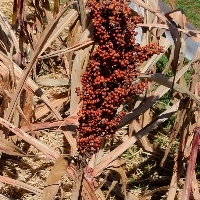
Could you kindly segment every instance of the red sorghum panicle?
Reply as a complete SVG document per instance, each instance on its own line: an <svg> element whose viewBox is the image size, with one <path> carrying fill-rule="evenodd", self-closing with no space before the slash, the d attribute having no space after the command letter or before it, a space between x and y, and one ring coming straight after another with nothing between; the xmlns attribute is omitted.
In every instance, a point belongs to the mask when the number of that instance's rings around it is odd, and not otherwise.
<svg viewBox="0 0 200 200"><path fill-rule="evenodd" d="M143 17L139 16L131 16L130 8L126 4L124 1L116 0L104 0L101 2L94 0L88 0L88 4L91 11L92 22L94 27L94 41L96 42L97 46L96 50L92 53L86 70L82 77L82 90L77 87L77 94L83 102L82 108L79 113L78 143L78 149L80 153L90 155L98 151L102 137L108 138L114 135L120 121L125 114L124 111L117 113L117 110L122 103L126 102L126 100L143 92L146 85L144 82L133 84L133 80L141 73L135 68L148 59L154 54L158 54L162 49L155 44L149 44L143 47L135 43L135 35L138 35L134 30L137 24L143 22Z"/></svg>

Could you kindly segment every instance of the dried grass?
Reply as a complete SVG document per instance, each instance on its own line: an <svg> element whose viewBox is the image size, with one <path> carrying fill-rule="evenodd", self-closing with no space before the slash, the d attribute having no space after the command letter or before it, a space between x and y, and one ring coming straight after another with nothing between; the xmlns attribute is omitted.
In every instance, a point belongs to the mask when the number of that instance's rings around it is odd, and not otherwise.
<svg viewBox="0 0 200 200"><path fill-rule="evenodd" d="M75 88L81 85L81 74L85 71L94 42L91 38L91 32L85 19L88 10L83 7L86 1L81 1L79 12L70 5L67 9L63 4L57 13L58 5L56 1L42 7L42 11L36 7L25 9L25 14L29 16L26 31L21 33L20 25L16 31L9 26L13 14L13 0L7 1L0 1L1 12L6 16L1 18L0 45L0 98L1 102L0 117L0 135L2 139L0 142L1 160L0 194L2 199L10 198L26 200L47 199L52 199L56 196L62 199L75 199L81 194L83 199L115 199L167 199L172 200L182 196L182 190L189 200L191 195L195 199L199 198L197 173L190 178L196 162L196 158L191 156L197 153L197 142L192 142L196 135L195 128L199 126L199 72L200 54L198 50L193 60L186 64L184 56L186 48L184 41L184 34L198 42L200 32L185 29L185 15L179 11L175 11L165 16L157 11L157 1L151 1L148 5L144 2L139 0L132 1L146 9L145 16L146 24L138 25L150 28L143 35L141 44L145 45L155 40L163 46L164 52L159 55L155 55L140 66L141 74L140 78L151 80L147 93L129 102L124 106L128 113L119 124L119 129L112 140L108 140L99 152L88 161L86 169L78 168L77 162L81 162L80 157L77 152L76 143L77 112L81 107L81 103L75 92ZM149 71L156 71L156 64L164 53L168 57L168 62L163 72L169 72L171 67L176 76L169 78L157 72L151 75L145 73ZM172 94L164 108L154 112L156 104L171 89ZM161 28L169 30L175 42L175 46L166 39ZM188 73L188 69L193 69L194 73L187 86L184 75ZM175 123L166 127L159 125L170 118L175 117ZM187 169L186 182L181 177L186 176L182 167L186 164ZM25 60L21 58L20 50L24 51ZM27 32L34 39L28 42ZM172 20L176 20L180 27L175 26ZM41 22L40 13L45 16ZM38 28L33 30L32 22ZM81 16L80 23L77 15Z"/></svg>

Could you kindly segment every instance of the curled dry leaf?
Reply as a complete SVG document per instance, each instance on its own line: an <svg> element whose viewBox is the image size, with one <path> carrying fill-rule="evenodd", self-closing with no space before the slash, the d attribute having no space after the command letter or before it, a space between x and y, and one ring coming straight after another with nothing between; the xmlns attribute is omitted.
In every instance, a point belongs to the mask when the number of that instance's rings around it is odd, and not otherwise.
<svg viewBox="0 0 200 200"><path fill-rule="evenodd" d="M128 180L125 172L123 168L121 167L116 167L118 168L114 167L109 167L108 169L115 171L120 175L121 179L122 189L122 193L124 194L125 198L125 200L127 200L126 191L127 182Z"/></svg>
<svg viewBox="0 0 200 200"><path fill-rule="evenodd" d="M173 73L175 74L174 77L174 79L177 71L179 59L179 55L181 50L181 38L183 39L178 31L178 25L180 25L180 27L184 29L185 28L186 20L186 16L184 15L182 10L177 10L170 12L165 15L171 23L168 23L169 29L169 31L173 39L174 43L174 49L173 56L171 64ZM177 25L173 23L175 21L177 23L179 24ZM173 81L174 83L174 80Z"/></svg>
<svg viewBox="0 0 200 200"><path fill-rule="evenodd" d="M67 169L69 166L71 162L72 158L71 159L69 155L60 155L57 159L54 165L47 178L46 182L45 186L46 185L43 191L43 193L42 200L52 200L54 199L56 194L57 194L59 188L60 182L61 177L66 173Z"/></svg>
<svg viewBox="0 0 200 200"><path fill-rule="evenodd" d="M182 9L177 9L175 10L174 10L166 14L167 18L169 18L170 16L171 20L173 20L175 22L183 29L185 28L187 20L186 16L183 11Z"/></svg>

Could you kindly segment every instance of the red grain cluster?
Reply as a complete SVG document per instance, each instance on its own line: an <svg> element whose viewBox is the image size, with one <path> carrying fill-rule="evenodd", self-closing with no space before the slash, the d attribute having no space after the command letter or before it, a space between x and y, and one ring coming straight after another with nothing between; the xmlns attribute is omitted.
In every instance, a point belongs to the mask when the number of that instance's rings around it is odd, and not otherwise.
<svg viewBox="0 0 200 200"><path fill-rule="evenodd" d="M80 153L90 155L98 151L102 137L107 138L113 136L117 128L120 121L125 114L124 111L117 113L117 110L121 104L126 102L129 99L143 92L146 85L144 82L141 82L133 84L134 79L141 73L135 68L148 59L154 54L158 54L162 49L155 44L149 44L143 47L135 43L135 35L138 35L134 30L137 24L143 22L143 18L140 16L131 16L130 8L123 1L117 0L103 0L101 3L96 0L89 0L88 3L91 13L92 20L94 27L94 40L97 44L97 48L92 54L90 58L89 63L85 72L82 76L82 90L77 87L77 94L83 102L82 108L79 113L79 124L78 132L79 136L78 141L78 149Z"/></svg>

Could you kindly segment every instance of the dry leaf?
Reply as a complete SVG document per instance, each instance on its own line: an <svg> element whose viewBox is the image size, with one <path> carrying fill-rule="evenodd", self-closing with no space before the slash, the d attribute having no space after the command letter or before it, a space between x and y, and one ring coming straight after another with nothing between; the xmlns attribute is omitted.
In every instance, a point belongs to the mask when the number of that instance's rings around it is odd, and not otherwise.
<svg viewBox="0 0 200 200"><path fill-rule="evenodd" d="M199 200L200 198L200 194L198 184L199 186L198 182L195 171L194 170L192 185L192 192L194 199L195 200Z"/></svg>
<svg viewBox="0 0 200 200"><path fill-rule="evenodd" d="M174 46L175 46L173 54L173 58L171 64L173 73L176 74L177 68L178 67L179 55L181 47L180 37L177 27L172 23L170 23L168 24L170 33L174 41Z"/></svg>
<svg viewBox="0 0 200 200"><path fill-rule="evenodd" d="M39 196L41 196L42 192L43 191L35 187L30 185L17 180L12 179L8 177L2 176L0 176L0 182L5 183L12 185L16 187L22 188L35 194Z"/></svg>
<svg viewBox="0 0 200 200"><path fill-rule="evenodd" d="M67 155L60 155L57 159L50 173L49 174L45 185L46 185L43 191L43 193L42 200L54 200L54 198L58 191L61 177L66 173L68 167L69 167L71 160L71 158Z"/></svg>
<svg viewBox="0 0 200 200"><path fill-rule="evenodd" d="M37 130L48 129L53 128L66 126L71 125L77 127L78 125L78 117L76 116L71 116L73 117L68 117L65 119L61 121L47 122L33 123L28 126L21 127L21 131L22 130L25 132L35 131Z"/></svg>
<svg viewBox="0 0 200 200"><path fill-rule="evenodd" d="M75 58L73 62L72 72L71 89L71 95L70 110L70 114L73 115L77 115L77 113L79 109L79 105L80 99L77 95L76 93L76 89L77 87L81 87L81 76L83 72L84 72L88 62L89 58L89 52L91 48L91 44L90 46L83 50L82 49L76 52L76 54ZM85 41L89 38L91 34L90 30L86 29L82 34L80 37L80 42Z"/></svg>
<svg viewBox="0 0 200 200"><path fill-rule="evenodd" d="M111 186L107 189L109 189L107 193L106 194L106 198L104 199L108 199L109 196L111 192L118 182L119 181L112 181Z"/></svg>
<svg viewBox="0 0 200 200"><path fill-rule="evenodd" d="M37 82L39 85L48 86L52 86L56 87L61 86L69 85L69 79L67 78L59 78L61 79L57 78L53 79L55 78L47 78L39 77L37 78Z"/></svg>
<svg viewBox="0 0 200 200"><path fill-rule="evenodd" d="M66 11L68 7L69 6L70 6L72 2L70 2L63 10L63 11L59 13L59 14L52 22L48 24L43 34L38 42L37 47L34 52L30 59L30 61L23 74L19 81L19 82L13 95L13 97L8 108L7 112L5 116L5 121L6 119L9 123L11 121L14 111L14 110L17 105L18 100L21 93L31 71L35 65L37 60L37 57L41 54L43 49L46 47L47 41L51 35L55 33L54 32L52 33L52 32L55 28L59 20ZM59 31L58 29L55 30ZM68 19L67 22L69 22Z"/></svg>
<svg viewBox="0 0 200 200"><path fill-rule="evenodd" d="M189 159L188 162L186 176L185 182L182 194L182 200L188 200L190 199L190 195L192 186L192 181L195 169L197 155L199 146L200 132L200 127L197 127L194 131L194 135L192 143L192 146Z"/></svg>
<svg viewBox="0 0 200 200"><path fill-rule="evenodd" d="M78 6L79 14L81 21L82 31L86 31L85 30L87 26L87 18L85 5L85 1L83 0L79 0L78 2Z"/></svg>
<svg viewBox="0 0 200 200"><path fill-rule="evenodd" d="M150 79L156 82L169 88L172 88L173 84L173 82L170 81L166 76L162 74L156 73L157 74L149 75L142 75L139 77L144 77L148 79ZM198 103L200 103L200 98L194 94L189 91L188 89L183 87L178 84L174 83L174 91L175 90L190 97L192 99Z"/></svg>
<svg viewBox="0 0 200 200"><path fill-rule="evenodd" d="M171 18L171 20L176 21L174 22L178 23L178 26L179 24L181 28L184 29L186 25L187 19L185 14L184 14L182 9L176 9L178 10L173 10L173 11L166 14L167 16Z"/></svg>
<svg viewBox="0 0 200 200"><path fill-rule="evenodd" d="M45 144L33 137L24 132L18 128L11 124L7 121L2 118L0 118L0 123L8 129L24 140L30 144L31 144L37 148L42 152L50 159L54 160L57 159L58 155L56 152Z"/></svg>
<svg viewBox="0 0 200 200"><path fill-rule="evenodd" d="M174 105L152 120L152 122L148 124L148 125L138 132L128 140L124 142L116 148L106 156L102 159L101 163L95 166L93 173L93 177L96 177L100 173L113 161L130 147L138 140L148 133L153 129L166 120L174 114L177 110L179 105L179 101L175 103L174 104Z"/></svg>
<svg viewBox="0 0 200 200"><path fill-rule="evenodd" d="M118 168L113 167L109 167L109 169L110 169L117 172L121 176L122 190L123 195L124 193L125 199L126 200L127 200L126 194L126 190L127 182L128 180L125 172L123 168L121 167L116 167Z"/></svg>

